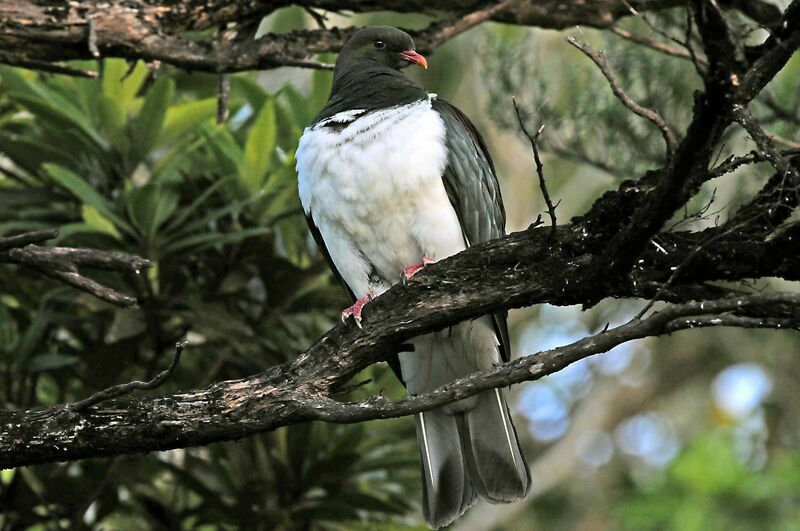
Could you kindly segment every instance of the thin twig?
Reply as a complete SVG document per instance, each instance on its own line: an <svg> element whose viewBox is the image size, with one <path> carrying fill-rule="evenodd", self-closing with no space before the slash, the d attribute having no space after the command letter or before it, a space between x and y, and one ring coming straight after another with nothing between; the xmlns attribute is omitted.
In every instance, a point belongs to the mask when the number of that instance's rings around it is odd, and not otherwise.
<svg viewBox="0 0 800 531"><path fill-rule="evenodd" d="M687 50L678 48L637 35L617 26L610 27L612 33L622 38L637 44L645 46L654 50L665 54L671 56L689 60L696 60L702 64L707 65L707 59L704 57L693 57L693 54Z"/></svg>
<svg viewBox="0 0 800 531"><path fill-rule="evenodd" d="M87 37L87 45L90 52L92 56L96 58L100 58L100 52L98 48L97 41L97 35L94 18L89 18L88 22Z"/></svg>
<svg viewBox="0 0 800 531"><path fill-rule="evenodd" d="M543 169L543 165L540 158L538 147L538 139L544 128L544 124L539 128L535 135L531 135L524 124L520 109L518 104L516 98L512 97L512 101L514 106L520 127L523 132L529 141L533 152L541 192L547 206L548 212L551 222L551 231L550 236L551 238L555 236L557 225L556 208L558 204L554 205L549 194L547 187Z"/></svg>
<svg viewBox="0 0 800 531"><path fill-rule="evenodd" d="M711 178L719 177L737 170L742 166L762 162L767 159L761 154L754 150L744 155L740 156L731 155L723 161L717 166L710 170L710 174L714 177Z"/></svg>
<svg viewBox="0 0 800 531"><path fill-rule="evenodd" d="M688 253L678 266L673 267L669 277L657 290L642 310L636 315L636 319L641 319L673 284L678 277L693 260L697 256L709 245L720 238L733 232L734 228L714 235L698 245L690 252Z"/></svg>
<svg viewBox="0 0 800 531"><path fill-rule="evenodd" d="M712 178L721 176L734 171L744 165L759 163L768 161L767 156L755 150L743 155L739 156L731 155L723 161L717 166L710 170ZM800 156L800 145L798 148L785 150L779 152L780 156L786 158L796 156Z"/></svg>
<svg viewBox="0 0 800 531"><path fill-rule="evenodd" d="M702 68L700 59L691 43L691 41L694 25L693 13L691 9L686 9L686 16L685 46L690 55L693 64L697 73L705 83L706 77L706 73ZM709 62L707 58L703 57L702 65L708 66Z"/></svg>
<svg viewBox="0 0 800 531"><path fill-rule="evenodd" d="M422 40L425 44L420 49L427 51L483 22L487 21L505 11L509 10L520 0L505 0L495 4L491 4L486 7L466 14L457 18L434 22L427 28L421 32L415 41Z"/></svg>
<svg viewBox="0 0 800 531"><path fill-rule="evenodd" d="M229 114L230 79L229 74L219 74L218 87L217 107L216 120L217 124L222 124L227 121Z"/></svg>
<svg viewBox="0 0 800 531"><path fill-rule="evenodd" d="M175 353L169 366L147 381L134 381L122 384L118 384L105 389L91 396L79 401L66 405L66 409L73 411L82 411L101 402L129 393L134 390L151 390L160 386L170 377L177 367L186 342L177 342L175 348Z"/></svg>
<svg viewBox="0 0 800 531"><path fill-rule="evenodd" d="M668 159L671 159L675 151L677 143L674 135L664 119L658 112L652 109L644 107L635 102L621 87L613 73L603 53L595 50L586 43L581 43L571 36L565 37L569 43L580 50L596 64L607 80L615 96L628 108L636 114L650 121L660 130L665 142Z"/></svg>
<svg viewBox="0 0 800 531"><path fill-rule="evenodd" d="M327 19L326 15L320 13L311 7L307 6L303 6L304 11L310 15L314 20L320 29L325 30L327 29L326 23Z"/></svg>
<svg viewBox="0 0 800 531"><path fill-rule="evenodd" d="M746 107L738 104L733 106L732 111L735 121L741 125L748 133L758 147L762 154L773 166L780 174L784 175L793 170L786 159L782 155L780 151L775 147L773 140L761 127Z"/></svg>
<svg viewBox="0 0 800 531"><path fill-rule="evenodd" d="M649 19L645 14L640 12L626 0L621 0L621 3L625 5L630 13L644 22L653 32L682 47L685 49L697 72L701 78L705 79L705 74L700 64L708 65L707 59L703 57L702 60L696 53L691 43L691 38L693 25L692 20L692 13L690 9L687 9L687 21L684 42L665 31Z"/></svg>
<svg viewBox="0 0 800 531"><path fill-rule="evenodd" d="M800 142L795 141L773 133L767 133L768 138L775 142L786 146L794 150L800 149Z"/></svg>
<svg viewBox="0 0 800 531"><path fill-rule="evenodd" d="M76 77L91 78L98 78L98 72L83 70L44 61L27 58L18 54L0 51L0 63L22 68Z"/></svg>
<svg viewBox="0 0 800 531"><path fill-rule="evenodd" d="M327 63L319 61L307 59L301 59L283 58L275 64L278 66L301 67L319 70L333 70L335 65L331 63Z"/></svg>
<svg viewBox="0 0 800 531"><path fill-rule="evenodd" d="M0 252L15 248L23 247L30 244L39 243L57 237L59 233L58 229L44 229L7 237L0 237Z"/></svg>

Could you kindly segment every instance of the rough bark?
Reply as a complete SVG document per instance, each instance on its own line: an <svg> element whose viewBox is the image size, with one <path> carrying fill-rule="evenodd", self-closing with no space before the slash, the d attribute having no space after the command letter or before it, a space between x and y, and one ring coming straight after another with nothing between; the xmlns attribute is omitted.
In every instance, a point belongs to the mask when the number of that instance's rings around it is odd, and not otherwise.
<svg viewBox="0 0 800 531"><path fill-rule="evenodd" d="M0 62L38 68L62 60L113 57L163 61L186 69L216 72L231 72L287 66L322 66L308 59L316 53L338 51L351 33L352 28L307 30L265 35L256 40L252 39L253 30L263 16L294 3L290 1L228 0L201 1L135 0L100 2L85 0L66 2L55 0L6 0L0 3ZM579 25L604 28L633 13L625 3L614 0L568 0L510 0L494 4L473 0L442 1L396 0L371 1L349 0L313 0L301 5L325 10L362 12L379 10L427 13L437 20L424 30L412 33L419 49L427 52L470 27L486 20L558 29ZM683 0L642 0L630 3L639 13L684 5ZM760 9L747 9L749 16L774 22L776 13L767 2L754 1ZM202 32L199 38L187 39L186 32ZM222 36L214 34L219 27L228 27Z"/></svg>
<svg viewBox="0 0 800 531"><path fill-rule="evenodd" d="M408 286L397 285L365 308L363 331L351 325L339 325L293 361L248 378L217 383L204 389L153 398L124 398L76 412L65 406L0 413L0 468L43 462L167 449L240 438L251 434L317 418L338 420L330 391L367 366L390 356L409 338L500 307L511 308L538 303L579 304L611 296L652 297L670 274L671 263L681 263L703 240L695 234L662 235L668 254L666 260L655 247L643 254L646 265L616 283L579 282L591 278L602 256L579 226L560 228L554 241L548 228L535 228L478 246L431 266L413 278ZM686 299L687 294L718 296L716 288L703 288L704 281L774 276L800 281L800 239L742 244L740 234L718 239L683 272L692 283L678 282L659 296L666 300ZM666 321L657 327L633 328L634 335L610 335L577 351L578 357L564 357L561 351L526 379L533 379L557 371L576 359L612 348L617 340L628 340L668 331ZM800 306L790 300L775 300L768 305L743 307L738 316L750 323L776 323L789 328L800 325ZM363 416L350 419L352 409L339 411L340 421L382 417L362 404ZM494 377L506 385L515 368L509 365ZM709 310L697 308L690 315L706 315Z"/></svg>

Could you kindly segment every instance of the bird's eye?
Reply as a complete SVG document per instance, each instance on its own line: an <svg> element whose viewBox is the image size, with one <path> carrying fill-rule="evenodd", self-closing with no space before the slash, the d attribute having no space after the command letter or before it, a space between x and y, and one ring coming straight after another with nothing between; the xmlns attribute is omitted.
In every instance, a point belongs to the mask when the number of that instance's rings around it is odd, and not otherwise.
<svg viewBox="0 0 800 531"><path fill-rule="evenodd" d="M375 40L373 43L374 47L378 49L382 49L385 47L385 43L381 40Z"/></svg>

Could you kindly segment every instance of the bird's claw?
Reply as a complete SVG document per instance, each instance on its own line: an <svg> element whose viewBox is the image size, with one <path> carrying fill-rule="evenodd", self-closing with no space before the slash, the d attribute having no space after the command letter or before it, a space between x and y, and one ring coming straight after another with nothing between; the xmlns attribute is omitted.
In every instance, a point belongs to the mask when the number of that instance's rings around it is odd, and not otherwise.
<svg viewBox="0 0 800 531"><path fill-rule="evenodd" d="M362 307L374 297L370 293L366 296L359 299L351 306L342 311L341 318L343 323L346 323L347 319L352 316L357 327L361 329L362 327Z"/></svg>
<svg viewBox="0 0 800 531"><path fill-rule="evenodd" d="M419 262L413 264L406 267L402 270L403 277L402 279L404 283L411 278L417 273L428 265L435 261L426 256L423 256Z"/></svg>

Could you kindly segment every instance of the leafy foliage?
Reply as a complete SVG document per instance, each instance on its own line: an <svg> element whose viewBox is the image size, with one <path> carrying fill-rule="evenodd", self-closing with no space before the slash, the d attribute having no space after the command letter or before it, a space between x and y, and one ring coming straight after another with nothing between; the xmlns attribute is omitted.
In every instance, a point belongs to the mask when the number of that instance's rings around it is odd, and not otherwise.
<svg viewBox="0 0 800 531"><path fill-rule="evenodd" d="M232 78L231 121L217 125L213 78L161 70L155 78L144 64L105 59L98 81L39 75L10 68L0 69L0 233L59 226L59 244L120 250L149 258L156 266L128 279L96 272L98 280L138 297L141 309L121 310L36 275L14 270L0 279L0 370L4 377L3 407L24 407L76 400L111 384L147 377L168 363L175 341L189 334L190 346L170 386L187 388L257 372L300 351L332 324L332 318L346 300L308 238L296 191L293 153L302 130L319 104L288 85L270 94L245 75ZM384 423L382 431L362 426L297 426L235 444L183 450L162 455L37 467L4 472L0 494L3 528L18 528L46 522L73 527L150 528L190 528L313 529L345 522L388 521L408 512L419 487L413 434L407 421ZM313 94L327 93L328 74L315 75Z"/></svg>
<svg viewBox="0 0 800 531"><path fill-rule="evenodd" d="M800 517L797 506L797 494L800 490L800 460L797 456L783 452L776 454L765 470L750 470L735 453L730 433L716 431L705 435L692 443L670 467L662 481L653 486L633 490L620 500L618 511L624 529L671 529L688 531L710 529L789 529Z"/></svg>

